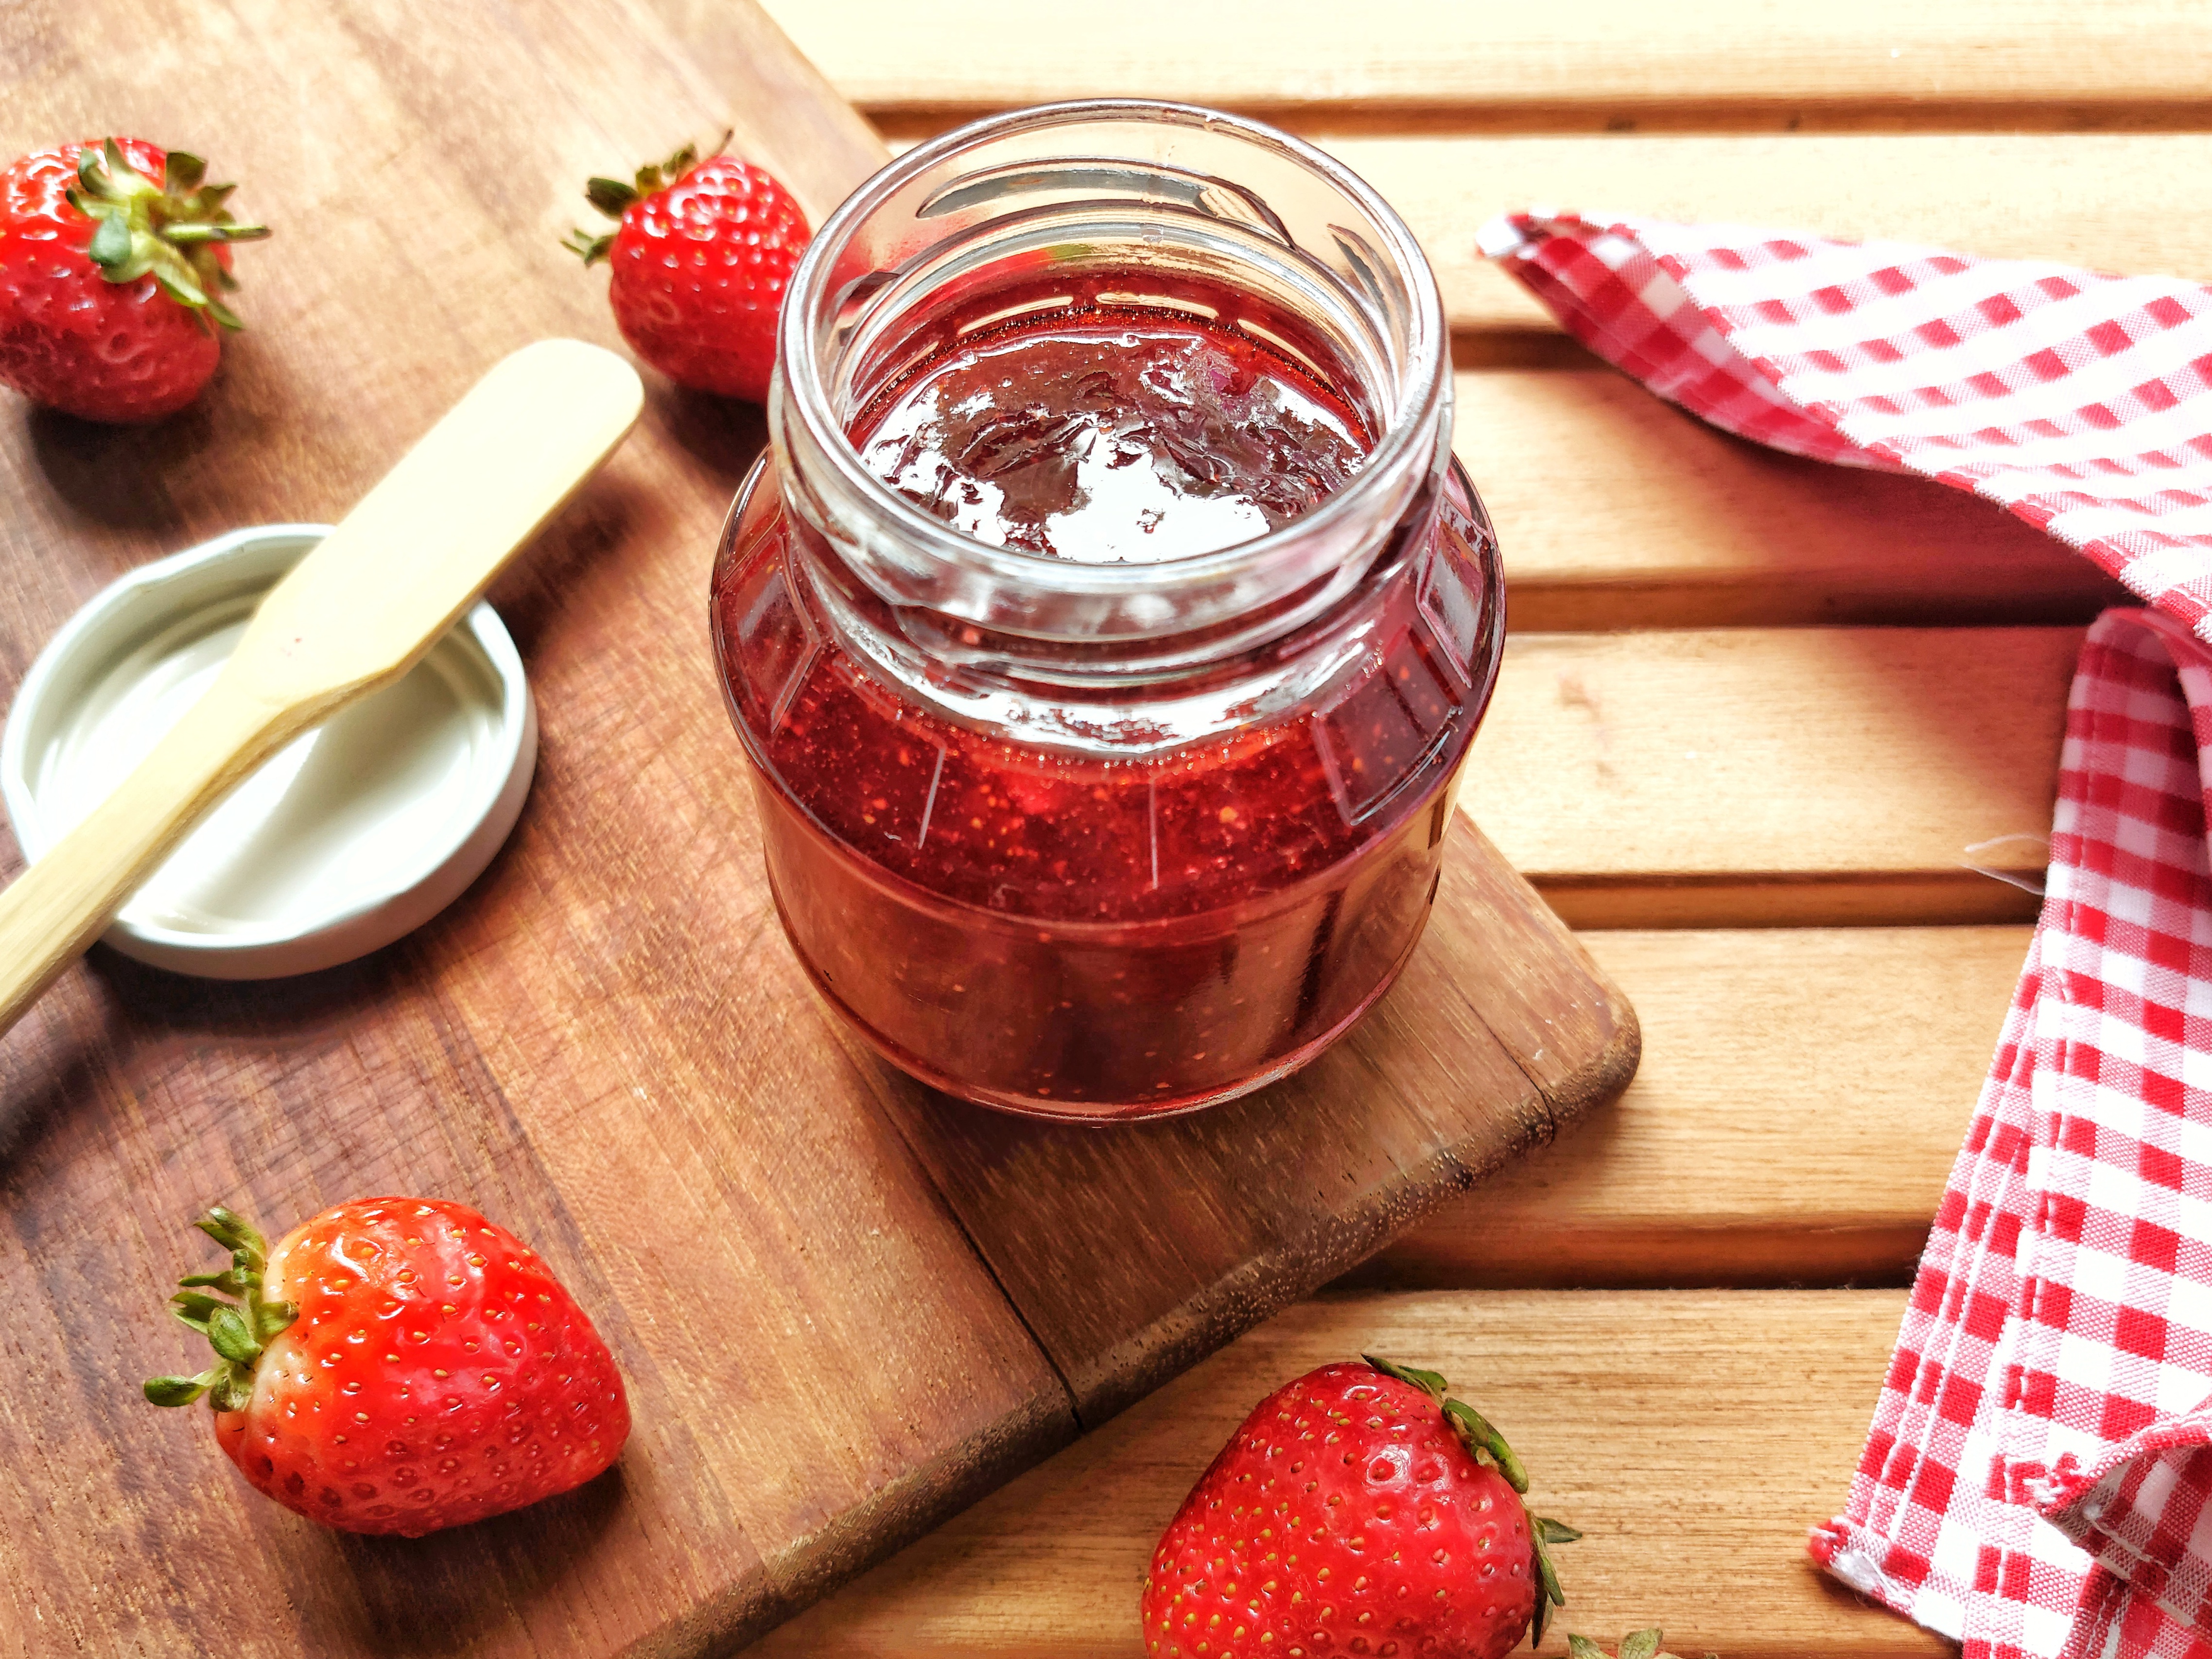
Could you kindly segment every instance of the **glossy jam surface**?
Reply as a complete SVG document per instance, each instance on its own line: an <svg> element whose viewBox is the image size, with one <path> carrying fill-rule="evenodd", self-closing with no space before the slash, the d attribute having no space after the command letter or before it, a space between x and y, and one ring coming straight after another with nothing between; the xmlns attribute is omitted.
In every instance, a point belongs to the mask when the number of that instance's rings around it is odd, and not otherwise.
<svg viewBox="0 0 2212 1659"><path fill-rule="evenodd" d="M786 521L772 463L763 460L734 517L714 574L713 621L732 713L755 763L771 878L788 935L820 988L887 1056L926 1081L984 1103L1077 1117L1151 1115L1224 1099L1296 1067L1341 1033L1389 983L1418 939L1436 887L1454 777L1489 688L1498 626L1477 508L1455 472L1435 521L1310 648L1330 664L1311 692L1188 743L1160 744L1140 695L1113 713L1130 739L1074 746L1029 739L1055 693L1031 686L1012 701L1021 719L981 726L879 671L842 638L811 551ZM964 345L896 384L854 422L855 446L891 486L971 532L1056 558L1139 560L1222 544L1224 526L1294 516L1355 473L1369 442L1346 407L1283 359L1180 321L1146 324L1063 318Z"/></svg>
<svg viewBox="0 0 2212 1659"><path fill-rule="evenodd" d="M1153 562L1189 556L1261 536L1310 510L1356 474L1372 444L1352 411L1290 358L1249 336L1164 311L1092 312L1011 322L968 338L887 388L854 424L854 437L867 468L915 504L985 543L1082 562Z"/></svg>

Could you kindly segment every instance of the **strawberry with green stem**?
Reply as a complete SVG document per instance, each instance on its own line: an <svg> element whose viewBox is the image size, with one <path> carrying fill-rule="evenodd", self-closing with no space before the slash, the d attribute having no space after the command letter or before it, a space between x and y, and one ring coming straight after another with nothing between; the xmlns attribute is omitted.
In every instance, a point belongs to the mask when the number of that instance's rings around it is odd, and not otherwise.
<svg viewBox="0 0 2212 1659"><path fill-rule="evenodd" d="M1440 1375L1375 1358L1322 1366L1279 1389L1255 1409L1193 1488L1160 1540L1141 1594L1140 1620L1148 1659L1300 1659L1349 1653L1407 1659L1502 1659L1526 1633L1540 1639L1550 1607L1565 1603L1549 1550L1580 1534L1527 1510L1527 1470L1487 1419L1449 1395Z"/></svg>
<svg viewBox="0 0 2212 1659"><path fill-rule="evenodd" d="M198 157L136 139L112 137L37 152L0 170L0 379L35 402L94 420L130 423L159 418L191 401L217 366L221 333L242 325L221 296L236 287L228 267L231 245L268 236L266 227L237 222L226 204L234 186L206 183L207 165Z"/></svg>
<svg viewBox="0 0 2212 1659"><path fill-rule="evenodd" d="M1384 1374L1421 1389L1431 1395L1473 1457L1496 1468L1516 1496L1525 1498L1530 1487L1527 1469L1493 1425L1469 1405L1449 1395L1447 1380L1438 1372L1405 1366L1370 1355L1363 1357L1368 1364ZM1562 1522L1528 1511L1529 1537L1540 1589L1530 1620L1529 1640L1532 1646L1540 1644L1553 1606L1564 1607L1567 1601L1550 1552L1551 1546L1578 1541L1583 1534Z"/></svg>
<svg viewBox="0 0 2212 1659"><path fill-rule="evenodd" d="M220 250L235 242L264 239L271 234L266 226L236 223L226 205L234 184L208 185L204 160L178 150L164 154L158 179L132 168L112 137L96 150L88 144L77 153L78 188L69 192L70 204L97 223L86 252L109 283L126 285L149 273L171 300L228 329L241 329L244 324L216 295L238 288Z"/></svg>
<svg viewBox="0 0 2212 1659"><path fill-rule="evenodd" d="M702 159L689 143L665 161L640 167L629 181L595 176L586 183L586 198L617 228L597 235L578 228L563 243L589 266L604 261L611 265L610 301L619 331L638 356L683 386L758 403L766 401L774 365L779 310L792 273L811 236L804 214L787 190L767 172L719 151Z"/></svg>
<svg viewBox="0 0 2212 1659"><path fill-rule="evenodd" d="M210 1342L216 1363L196 1376L154 1377L143 1390L153 1404L175 1407L209 1398L218 1443L251 1484L286 1507L341 1530L416 1535L510 1510L581 1484L613 1463L630 1431L629 1407L615 1362L586 1316L534 1251L473 1210L447 1200L390 1197L353 1200L313 1216L270 1248L234 1212L213 1208L195 1224L232 1254L225 1271L184 1278L171 1311Z"/></svg>
<svg viewBox="0 0 2212 1659"><path fill-rule="evenodd" d="M182 1322L206 1336L217 1356L216 1364L195 1376L160 1376L147 1381L143 1390L149 1402L166 1407L185 1406L209 1394L217 1412L241 1412L252 1398L254 1367L268 1341L289 1328L298 1317L298 1307L288 1302L268 1302L263 1295L267 1255L265 1241L252 1225L228 1208L213 1206L192 1224L231 1253L231 1265L220 1273L188 1275L179 1279L180 1291L170 1299L170 1311ZM216 1289L236 1299L234 1303L208 1293Z"/></svg>

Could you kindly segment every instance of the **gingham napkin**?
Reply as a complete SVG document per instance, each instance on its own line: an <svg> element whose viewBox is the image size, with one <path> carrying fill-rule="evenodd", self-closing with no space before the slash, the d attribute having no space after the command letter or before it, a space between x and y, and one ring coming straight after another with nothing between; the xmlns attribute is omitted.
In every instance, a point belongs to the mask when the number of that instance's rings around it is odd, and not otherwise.
<svg viewBox="0 0 2212 1659"><path fill-rule="evenodd" d="M2108 611L2088 633L2070 697L2045 908L1984 1091L1929 1240L1844 1514L1812 1534L1813 1554L1849 1583L1982 1656L2069 1659L2139 1655L2212 1656L2212 869L2206 827L2212 748L2212 290L2172 279L2124 277L1886 243L1842 244L1741 228L1529 213L1486 226L1482 246L1543 300L1583 343L1692 412L1751 439L1841 464L1916 472L1978 493L2082 551L2156 608Z"/></svg>

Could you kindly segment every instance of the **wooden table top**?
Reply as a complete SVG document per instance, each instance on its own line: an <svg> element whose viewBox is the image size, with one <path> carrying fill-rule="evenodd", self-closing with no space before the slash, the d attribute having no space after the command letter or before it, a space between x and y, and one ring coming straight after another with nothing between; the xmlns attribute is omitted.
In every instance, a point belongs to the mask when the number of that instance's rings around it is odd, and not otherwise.
<svg viewBox="0 0 2212 1659"><path fill-rule="evenodd" d="M796 42L896 146L1006 106L1105 93L1189 99L1273 118L1336 153L1401 208L1437 266L1454 330L1462 454L1500 529L1516 632L1466 792L1469 811L1582 935L1642 1015L1644 1067L1621 1100L1407 1233L1337 1287L1277 1317L785 1626L757 1652L969 1659L1137 1659L1137 1592L1152 1547L1181 1497L1251 1403L1300 1370L1374 1347L1438 1366L1493 1413L1528 1460L1548 1509L1588 1532L1563 1561L1571 1606L1542 1649L1660 1622L1676 1652L1905 1659L1945 1645L1844 1592L1810 1566L1802 1538L1843 1500L1911 1278L2026 946L2034 898L1968 866L2030 876L2049 825L2063 697L2081 625L2120 594L2087 563L1993 508L1933 484L1793 460L1712 432L1602 368L1475 253L1474 228L1494 212L1537 203L1929 240L1966 250L2212 277L2212 226L2196 208L2212 167L2212 12L2145 0L1702 3L1686 14L1619 1L1122 0L1109 15L962 0L766 0ZM714 0L648 0L693 54L681 73L706 86L745 43L716 29ZM158 38L74 67L90 100L142 54L158 73ZM194 24L283 34L297 14L249 0ZM0 1629L0 1659L56 1652L35 1621ZM564 0L575 24L569 71L586 73L596 0ZM644 107L627 155L672 142ZM369 228L327 227L351 255L375 252ZM599 155L527 159L580 177ZM573 1631L545 1628L540 1651L580 1652ZM478 0L494 26L514 0Z"/></svg>
<svg viewBox="0 0 2212 1659"><path fill-rule="evenodd" d="M1122 1L1108 31L1085 12L1022 18L987 0L768 0L792 38L896 144L1007 105L1105 93L1185 98L1273 118L1341 156L1406 213L1438 270L1455 334L1460 453L1500 528L1515 636L1467 790L1470 811L1583 936L1641 1012L1643 1070L1621 1101L1412 1231L1332 1291L1281 1316L776 1632L762 1652L979 1659L1134 1659L1136 1595L1152 1546L1188 1486L1252 1402L1305 1367L1376 1346L1437 1364L1483 1401L1525 1452L1549 1505L1589 1533L1562 1561L1571 1605L1544 1645L1662 1622L1674 1651L1890 1658L1945 1645L1842 1591L1811 1567L1802 1540L1844 1498L1910 1281L2025 950L2034 898L1966 866L2033 874L2049 826L2064 696L2081 627L2119 592L2081 560L1998 512L1939 486L1783 458L1704 428L1596 363L1476 254L1473 232L1491 214L1535 203L1883 236L2119 270L2212 276L2212 230L2189 205L2212 176L2212 15L2142 3L1805 5L1706 0L1689 15L1603 0L1547 5Z"/></svg>

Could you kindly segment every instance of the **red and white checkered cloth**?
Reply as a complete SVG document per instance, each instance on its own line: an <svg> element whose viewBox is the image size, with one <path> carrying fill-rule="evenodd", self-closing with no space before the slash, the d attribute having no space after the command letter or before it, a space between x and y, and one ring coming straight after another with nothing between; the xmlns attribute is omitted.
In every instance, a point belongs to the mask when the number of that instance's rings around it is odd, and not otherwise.
<svg viewBox="0 0 2212 1659"><path fill-rule="evenodd" d="M1919 473L1976 492L2082 551L2156 608L2108 611L2088 633L2071 694L2045 908L1983 1094L1929 1243L1844 1514L1813 1534L1813 1554L1853 1586L1965 1645L1968 1659L2086 1659L2140 1655L2212 1659L2212 904L2206 818L2212 784L2212 290L2173 279L2122 277L1886 243L1843 244L1742 228L1529 213L1486 226L1482 246L1543 300L1577 337L1668 399L1744 437L1838 463Z"/></svg>

